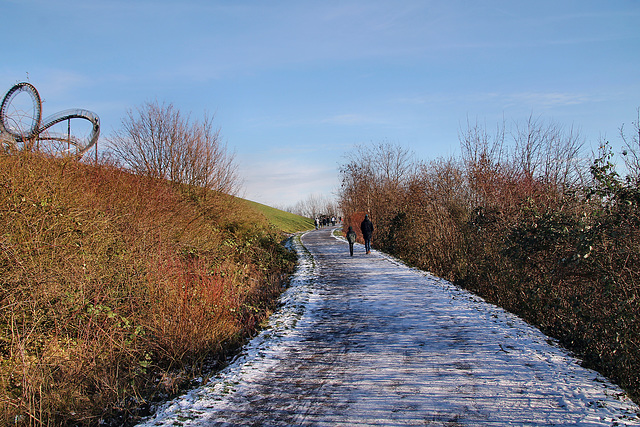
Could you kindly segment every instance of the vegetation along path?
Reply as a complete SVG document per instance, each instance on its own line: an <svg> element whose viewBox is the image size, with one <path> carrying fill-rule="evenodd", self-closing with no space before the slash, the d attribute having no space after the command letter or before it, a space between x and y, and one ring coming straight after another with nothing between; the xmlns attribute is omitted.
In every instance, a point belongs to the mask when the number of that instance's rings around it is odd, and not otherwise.
<svg viewBox="0 0 640 427"><path fill-rule="evenodd" d="M208 384L164 405L145 425L151 426L260 425L540 425L640 425L639 408L616 387L593 371L582 368L578 362L547 337L518 318L440 279L407 267L376 250L367 256L359 245L353 258L349 256L347 243L331 235L331 228L306 233L296 245L301 257L298 273L283 298L283 308L272 317L269 327L251 342L240 357Z"/></svg>

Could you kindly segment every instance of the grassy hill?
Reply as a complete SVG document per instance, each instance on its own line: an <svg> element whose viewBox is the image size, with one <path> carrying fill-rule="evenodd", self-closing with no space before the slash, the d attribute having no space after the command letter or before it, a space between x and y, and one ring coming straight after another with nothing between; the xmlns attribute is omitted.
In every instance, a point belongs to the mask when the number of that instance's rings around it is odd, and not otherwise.
<svg viewBox="0 0 640 427"><path fill-rule="evenodd" d="M272 311L285 281L295 266L295 257L280 244L283 234L309 228L303 218L217 193L190 194L170 183L136 176L114 167L88 165L69 159L56 159L34 154L8 155L0 152L0 425L102 425L107 419L110 425L130 425L146 402L166 399L199 376L203 378L235 352Z"/></svg>
<svg viewBox="0 0 640 427"><path fill-rule="evenodd" d="M249 206L266 217L269 222L277 229L286 233L294 233L308 230L314 228L314 224L312 219L304 217L287 212L252 201L245 200Z"/></svg>

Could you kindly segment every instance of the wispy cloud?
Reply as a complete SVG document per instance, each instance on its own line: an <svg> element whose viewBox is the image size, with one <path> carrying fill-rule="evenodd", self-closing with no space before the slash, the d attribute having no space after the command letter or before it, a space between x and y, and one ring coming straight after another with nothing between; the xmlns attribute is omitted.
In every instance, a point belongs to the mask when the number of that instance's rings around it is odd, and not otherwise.
<svg viewBox="0 0 640 427"><path fill-rule="evenodd" d="M496 98L501 98L509 105L522 105L543 108L584 104L592 101L592 97L586 94L580 93L552 92L521 92L519 93L515 93L503 95L496 94Z"/></svg>
<svg viewBox="0 0 640 427"><path fill-rule="evenodd" d="M380 118L368 115L355 113L351 113L349 114L341 114L321 119L321 123L325 124L342 125L352 125L375 124L380 124L384 122Z"/></svg>
<svg viewBox="0 0 640 427"><path fill-rule="evenodd" d="M476 105L481 102L488 102L501 104L505 108L516 106L523 106L529 108L544 108L584 104L595 101L593 94L554 91L550 92L541 91L537 92L531 92L479 92L448 94L417 94L398 98L394 101L399 104L417 105L430 104L438 105L443 104L468 105Z"/></svg>

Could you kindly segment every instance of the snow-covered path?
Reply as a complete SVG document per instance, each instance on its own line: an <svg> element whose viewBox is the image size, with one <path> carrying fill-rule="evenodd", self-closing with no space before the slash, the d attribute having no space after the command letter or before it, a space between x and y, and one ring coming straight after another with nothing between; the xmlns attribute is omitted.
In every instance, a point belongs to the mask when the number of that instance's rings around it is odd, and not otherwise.
<svg viewBox="0 0 640 427"><path fill-rule="evenodd" d="M331 229L322 229L304 234L302 242L312 256L297 244L301 259L297 274L283 298L284 306L272 318L269 327L253 340L233 363L207 384L165 405L144 426L263 425L273 426L298 425L460 425L521 426L575 425L583 426L640 425L639 408L624 396L621 390L594 372L580 367L578 362L547 337L518 318L438 278L407 267L376 250L367 256L358 245L354 257L349 257L347 243L331 236Z"/></svg>

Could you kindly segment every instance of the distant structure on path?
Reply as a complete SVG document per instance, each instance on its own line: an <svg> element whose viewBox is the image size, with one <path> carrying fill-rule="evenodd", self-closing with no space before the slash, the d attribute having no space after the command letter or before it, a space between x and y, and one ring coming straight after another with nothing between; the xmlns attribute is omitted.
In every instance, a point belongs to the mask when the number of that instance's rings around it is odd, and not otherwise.
<svg viewBox="0 0 640 427"><path fill-rule="evenodd" d="M54 153L81 156L97 143L100 132L100 124L99 117L93 112L82 109L70 109L53 114L42 120L42 103L39 93L31 83L22 82L13 86L4 96L0 109L0 145L3 149L11 151L40 149L40 141L46 141L49 150ZM91 122L92 126L88 136L79 138L71 134L71 119L83 119ZM67 133L54 133L48 130L63 121L68 121ZM31 103L26 102L22 94L26 94L31 99Z"/></svg>

